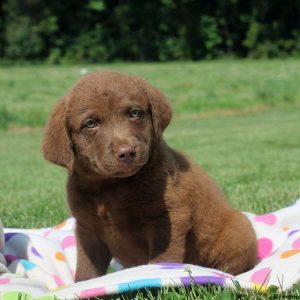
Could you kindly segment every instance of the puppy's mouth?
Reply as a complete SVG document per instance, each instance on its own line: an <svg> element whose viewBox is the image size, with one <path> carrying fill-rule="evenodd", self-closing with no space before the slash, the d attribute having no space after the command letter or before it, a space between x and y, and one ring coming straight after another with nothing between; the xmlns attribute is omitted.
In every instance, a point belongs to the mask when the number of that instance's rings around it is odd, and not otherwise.
<svg viewBox="0 0 300 300"><path fill-rule="evenodd" d="M134 175L147 163L148 159L148 155L142 155L144 156L140 157L129 164L127 163L121 162L115 161L117 160L103 159L100 164L98 161L90 161L92 169L98 174L116 178L122 178L129 177Z"/></svg>

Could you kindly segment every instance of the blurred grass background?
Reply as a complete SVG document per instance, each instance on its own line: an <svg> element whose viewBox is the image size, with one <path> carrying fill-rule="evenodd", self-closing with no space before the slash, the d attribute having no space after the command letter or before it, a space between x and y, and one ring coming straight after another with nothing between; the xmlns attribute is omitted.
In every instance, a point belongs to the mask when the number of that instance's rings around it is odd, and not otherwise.
<svg viewBox="0 0 300 300"><path fill-rule="evenodd" d="M191 63L143 63L94 65L88 66L89 71L104 69L112 69L144 77L167 94L175 112L173 120L166 132L165 137L170 145L185 152L204 167L218 182L225 191L233 205L239 209L259 213L275 210L288 205L300 195L299 180L300 176L300 92L300 61L293 59L289 60L254 61L250 60L227 60ZM60 222L69 216L65 199L66 171L43 160L40 147L45 122L52 106L80 76L80 71L83 66L38 66L0 67L0 175L0 205L1 217L6 227L34 227L49 226Z"/></svg>
<svg viewBox="0 0 300 300"><path fill-rule="evenodd" d="M292 59L288 60L228 60L193 62L111 64L99 65L91 65L87 68L91 71L99 69L113 69L144 77L167 94L172 103L175 114L208 112L218 110L253 109L278 105L289 105L295 103L300 103L300 60ZM53 105L80 76L80 66L53 66L41 65L29 66L0 66L0 127L5 128L12 126L43 126L50 109Z"/></svg>

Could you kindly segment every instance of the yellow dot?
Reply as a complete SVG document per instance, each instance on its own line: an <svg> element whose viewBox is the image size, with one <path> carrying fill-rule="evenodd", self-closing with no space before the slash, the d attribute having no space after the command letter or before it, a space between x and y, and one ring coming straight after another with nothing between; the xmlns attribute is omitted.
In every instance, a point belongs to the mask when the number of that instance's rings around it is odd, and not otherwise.
<svg viewBox="0 0 300 300"><path fill-rule="evenodd" d="M266 293L268 289L269 288L265 285L256 283L253 283L253 286L256 291L258 291L262 293Z"/></svg>
<svg viewBox="0 0 300 300"><path fill-rule="evenodd" d="M281 230L286 231L287 231L291 228L288 227L285 227Z"/></svg>
<svg viewBox="0 0 300 300"><path fill-rule="evenodd" d="M56 252L55 255L55 257L57 260L64 261L66 260L64 254L60 252Z"/></svg>

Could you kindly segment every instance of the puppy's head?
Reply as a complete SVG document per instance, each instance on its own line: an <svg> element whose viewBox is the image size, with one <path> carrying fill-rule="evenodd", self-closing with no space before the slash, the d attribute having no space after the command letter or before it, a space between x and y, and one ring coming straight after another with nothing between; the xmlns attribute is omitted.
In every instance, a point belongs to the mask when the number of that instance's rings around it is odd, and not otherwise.
<svg viewBox="0 0 300 300"><path fill-rule="evenodd" d="M142 79L113 72L96 72L88 75L77 82L60 102L54 108L47 125L43 145L43 152L46 159L54 163L65 167L71 171L75 168L79 167L106 177L127 177L136 173L141 167L147 163L150 154L151 146L162 141L162 133L169 123L171 118L171 109L164 95L158 90Z"/></svg>

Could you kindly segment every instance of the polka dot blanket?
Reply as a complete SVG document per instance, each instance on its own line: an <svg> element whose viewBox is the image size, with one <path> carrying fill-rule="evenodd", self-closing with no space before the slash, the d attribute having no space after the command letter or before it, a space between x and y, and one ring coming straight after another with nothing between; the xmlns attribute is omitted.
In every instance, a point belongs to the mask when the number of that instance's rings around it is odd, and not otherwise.
<svg viewBox="0 0 300 300"><path fill-rule="evenodd" d="M291 288L293 284L300 281L300 199L293 205L275 212L262 215L246 214L252 223L256 233L258 242L258 264L252 269L235 277L217 270L194 265L162 262L158 264L146 265L122 270L122 266L112 259L108 275L74 284L74 276L76 264L76 247L74 235L74 228L75 222L72 218L59 225L52 228L36 229L4 229L5 244L2 240L0 231L0 281L0 298L6 300L18 298L19 292L27 295L27 299L71 299L85 298L125 292L142 288L189 285L194 284L215 284L225 287L234 288L237 282L246 289L265 289L270 285L276 285L286 290Z"/></svg>

